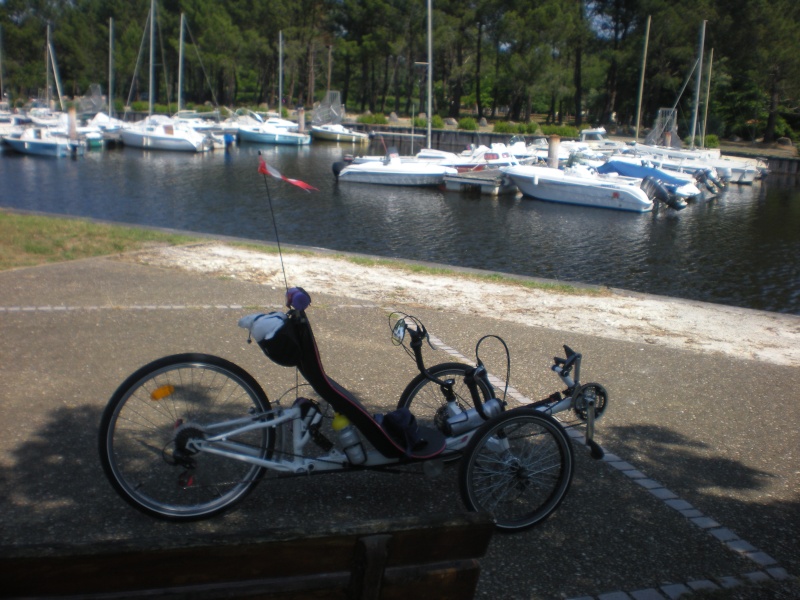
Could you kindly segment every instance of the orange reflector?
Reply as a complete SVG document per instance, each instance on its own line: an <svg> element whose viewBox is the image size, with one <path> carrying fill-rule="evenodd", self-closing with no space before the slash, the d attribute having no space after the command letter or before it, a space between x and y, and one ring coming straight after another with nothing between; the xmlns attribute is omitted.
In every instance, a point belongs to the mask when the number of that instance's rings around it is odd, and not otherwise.
<svg viewBox="0 0 800 600"><path fill-rule="evenodd" d="M151 400L155 401L159 401L171 395L174 391L174 386L167 384L157 388L150 394Z"/></svg>

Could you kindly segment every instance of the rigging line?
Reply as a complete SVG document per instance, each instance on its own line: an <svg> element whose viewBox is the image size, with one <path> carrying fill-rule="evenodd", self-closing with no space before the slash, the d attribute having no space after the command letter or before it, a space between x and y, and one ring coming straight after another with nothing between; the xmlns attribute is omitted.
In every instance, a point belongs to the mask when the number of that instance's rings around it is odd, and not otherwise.
<svg viewBox="0 0 800 600"><path fill-rule="evenodd" d="M201 67L203 71L204 77L209 87L215 107L219 108L215 93L208 76L201 57L199 51L198 46L194 38L189 25L188 21L186 21L185 24L186 29L188 32L192 43L195 49L196 54Z"/></svg>
<svg viewBox="0 0 800 600"><path fill-rule="evenodd" d="M169 92L170 88L168 78L166 59L166 55L164 47L164 37L158 20L156 20L156 25L158 29L159 44L160 44L163 67L163 73L165 84L165 88L167 95L167 112L170 116L172 113L170 96Z"/></svg>
<svg viewBox="0 0 800 600"><path fill-rule="evenodd" d="M277 243L280 262L287 293L289 289L282 252L274 210L267 180L267 174L263 173L264 182L267 193L271 216L276 239ZM258 155L263 159L261 151L259 149Z"/></svg>
<svg viewBox="0 0 800 600"><path fill-rule="evenodd" d="M687 86L694 72L698 65L699 57L695 62L681 89L681 90L672 108L675 109L680 101L681 97Z"/></svg>
<svg viewBox="0 0 800 600"><path fill-rule="evenodd" d="M130 108L134 88L136 83L143 53L144 44L147 37L148 26L150 17L150 13L149 13L144 25L142 39L132 80L128 98L126 106ZM123 118L127 116L127 111L123 114Z"/></svg>

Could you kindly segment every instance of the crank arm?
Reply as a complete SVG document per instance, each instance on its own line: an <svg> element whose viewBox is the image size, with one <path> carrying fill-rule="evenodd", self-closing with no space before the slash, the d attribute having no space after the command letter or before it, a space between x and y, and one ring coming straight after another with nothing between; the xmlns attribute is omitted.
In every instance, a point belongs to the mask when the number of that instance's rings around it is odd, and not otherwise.
<svg viewBox="0 0 800 600"><path fill-rule="evenodd" d="M604 452L601 446L594 441L595 417L595 400L592 398L587 400L587 416L585 442L586 445L590 450L591 457L597 460L604 458Z"/></svg>

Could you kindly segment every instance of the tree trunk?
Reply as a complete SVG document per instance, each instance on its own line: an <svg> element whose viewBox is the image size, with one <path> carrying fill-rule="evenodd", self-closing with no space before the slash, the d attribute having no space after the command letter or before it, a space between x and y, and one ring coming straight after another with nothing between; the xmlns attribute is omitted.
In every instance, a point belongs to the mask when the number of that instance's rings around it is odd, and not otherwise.
<svg viewBox="0 0 800 600"><path fill-rule="evenodd" d="M577 128L580 128L582 124L582 74L581 70L582 66L582 50L580 44L576 48L575 68L574 73L575 97L575 123Z"/></svg>
<svg viewBox="0 0 800 600"><path fill-rule="evenodd" d="M768 118L763 140L766 143L772 143L775 139L775 132L780 95L779 94L776 78L773 78L771 85L770 102Z"/></svg>
<svg viewBox="0 0 800 600"><path fill-rule="evenodd" d="M457 71L452 90L448 115L452 118L458 120L460 116L460 100L463 94L463 78L462 74L463 62L463 49L459 37L459 41L456 46L456 65Z"/></svg>
<svg viewBox="0 0 800 600"><path fill-rule="evenodd" d="M478 24L476 56L475 81L475 87L477 110L477 119L480 120L483 115L483 108L481 96L481 61L482 39L483 24L479 20Z"/></svg>
<svg viewBox="0 0 800 600"><path fill-rule="evenodd" d="M308 74L307 97L305 103L301 102L302 105L306 105L313 107L315 99L315 67L314 60L315 56L314 41L312 40L309 45L308 50Z"/></svg>

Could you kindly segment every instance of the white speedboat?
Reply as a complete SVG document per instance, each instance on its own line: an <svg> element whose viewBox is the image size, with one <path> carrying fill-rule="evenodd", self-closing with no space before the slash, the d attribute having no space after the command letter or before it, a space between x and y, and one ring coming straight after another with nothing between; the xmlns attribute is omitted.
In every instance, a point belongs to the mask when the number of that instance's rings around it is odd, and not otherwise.
<svg viewBox="0 0 800 600"><path fill-rule="evenodd" d="M340 124L329 123L321 125L312 125L311 130L311 134L314 139L337 142L367 144L370 139L368 134L347 128Z"/></svg>
<svg viewBox="0 0 800 600"><path fill-rule="evenodd" d="M372 160L360 163L354 163L338 162L333 164L333 171L338 180L351 182L403 186L442 186L446 175L455 175L458 171L454 168L441 165L432 162L418 161L402 161L396 150L391 148L384 159L379 161Z"/></svg>
<svg viewBox="0 0 800 600"><path fill-rule="evenodd" d="M562 170L548 167L521 165L502 169L525 196L552 202L636 212L647 212L653 210L654 202L642 188L642 179L613 175L601 175L586 168Z"/></svg>
<svg viewBox="0 0 800 600"><path fill-rule="evenodd" d="M607 138L607 132L604 127L582 129L579 133L579 142L586 145L589 149L595 152L606 153L614 152L624 147L624 143L611 140Z"/></svg>
<svg viewBox="0 0 800 600"><path fill-rule="evenodd" d="M210 148L204 135L189 127L176 123L168 117L161 115L152 115L142 121L120 130L121 141L127 146L150 150L157 150L203 152Z"/></svg>
<svg viewBox="0 0 800 600"><path fill-rule="evenodd" d="M501 143L493 143L490 148L484 145L477 146L473 145L459 153L455 153L427 148L419 151L414 158L418 161L426 161L453 168L460 172L477 171L489 168L496 169L503 167L518 165L519 162L506 145Z"/></svg>
<svg viewBox="0 0 800 600"><path fill-rule="evenodd" d="M79 140L72 140L67 137L55 134L49 127L27 127L18 135L3 136L2 140L17 152L25 154L56 157L82 155L85 151L85 143Z"/></svg>
<svg viewBox="0 0 800 600"><path fill-rule="evenodd" d="M718 149L678 149L671 147L658 146L643 144L636 144L630 149L626 149L624 153L629 154L633 153L636 158L649 160L659 168L676 171L693 173L700 169L714 168L722 181L739 184L750 185L765 173L767 169L763 162L755 159L733 158L722 155Z"/></svg>

